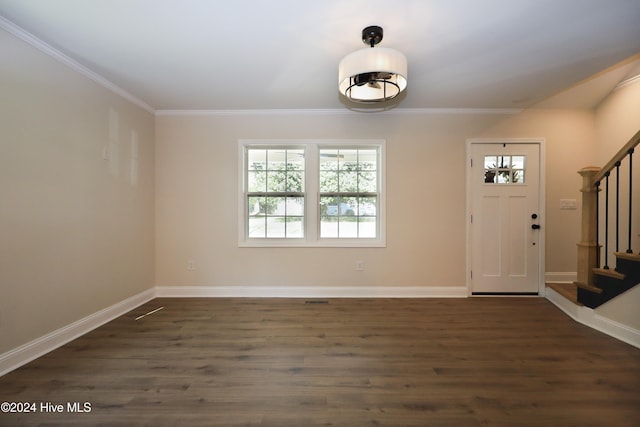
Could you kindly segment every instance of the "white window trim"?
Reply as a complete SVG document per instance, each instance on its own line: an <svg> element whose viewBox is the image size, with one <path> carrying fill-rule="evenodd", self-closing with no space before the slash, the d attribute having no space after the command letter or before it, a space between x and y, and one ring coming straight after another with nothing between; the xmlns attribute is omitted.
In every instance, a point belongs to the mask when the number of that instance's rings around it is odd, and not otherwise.
<svg viewBox="0 0 640 427"><path fill-rule="evenodd" d="M243 139L238 141L238 202L237 211L238 247L386 247L386 141L369 139L321 140L278 140L274 139L266 140ZM277 146L296 148L304 147L306 151L305 156L305 238L248 238L247 233L248 228L247 224L246 169L246 147ZM379 148L378 170L379 194L377 209L378 238L320 238L319 206L319 165L318 154L320 148L363 148L367 146Z"/></svg>

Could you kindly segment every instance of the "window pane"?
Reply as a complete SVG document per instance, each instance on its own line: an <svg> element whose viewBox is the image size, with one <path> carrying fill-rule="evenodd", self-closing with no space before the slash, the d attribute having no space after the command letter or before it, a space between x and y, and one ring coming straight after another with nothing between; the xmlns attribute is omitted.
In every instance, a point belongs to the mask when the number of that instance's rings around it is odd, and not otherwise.
<svg viewBox="0 0 640 427"><path fill-rule="evenodd" d="M353 171L357 170L358 154L358 150L339 150L339 170L344 171Z"/></svg>
<svg viewBox="0 0 640 427"><path fill-rule="evenodd" d="M358 176L358 172L339 172L339 192L358 192L358 182L357 180Z"/></svg>
<svg viewBox="0 0 640 427"><path fill-rule="evenodd" d="M301 171L305 169L304 165L305 159L305 153L303 149L288 149L287 152L287 169L290 170Z"/></svg>
<svg viewBox="0 0 640 427"><path fill-rule="evenodd" d="M286 200L286 216L304 216L304 197L288 197Z"/></svg>
<svg viewBox="0 0 640 427"><path fill-rule="evenodd" d="M286 186L285 190L288 192L304 192L304 172L287 172L286 182Z"/></svg>
<svg viewBox="0 0 640 427"><path fill-rule="evenodd" d="M321 216L337 216L339 211L338 206L340 202L340 198L338 197L322 196L320 199L320 212Z"/></svg>
<svg viewBox="0 0 640 427"><path fill-rule="evenodd" d="M360 172L358 176L359 180L358 185L358 190L361 192L376 192L377 182L377 176L376 172Z"/></svg>
<svg viewBox="0 0 640 427"><path fill-rule="evenodd" d="M358 238L375 238L377 233L377 225L376 221L377 221L375 217L358 217Z"/></svg>
<svg viewBox="0 0 640 427"><path fill-rule="evenodd" d="M320 171L335 171L338 169L338 165L339 151L337 150L331 150L322 149L320 152Z"/></svg>
<svg viewBox="0 0 640 427"><path fill-rule="evenodd" d="M512 167L515 169L524 169L524 156L513 156L512 159Z"/></svg>
<svg viewBox="0 0 640 427"><path fill-rule="evenodd" d="M267 231L266 236L269 238L285 238L285 216L271 216L266 218L267 226Z"/></svg>
<svg viewBox="0 0 640 427"><path fill-rule="evenodd" d="M262 214L262 215L266 214L266 198L262 197L258 197L250 196L248 199L248 215L257 215Z"/></svg>
<svg viewBox="0 0 640 427"><path fill-rule="evenodd" d="M266 235L266 217L263 216L259 217L253 217L249 216L249 223L248 236L251 238L264 238Z"/></svg>
<svg viewBox="0 0 640 427"><path fill-rule="evenodd" d="M267 153L267 169L271 171L286 170L286 150L282 149L269 149Z"/></svg>
<svg viewBox="0 0 640 427"><path fill-rule="evenodd" d="M510 166L510 156L498 156L498 167L501 168L509 168Z"/></svg>
<svg viewBox="0 0 640 427"><path fill-rule="evenodd" d="M303 218L299 217L286 217L286 238L304 238L304 222Z"/></svg>
<svg viewBox="0 0 640 427"><path fill-rule="evenodd" d="M267 215L285 215L286 211L286 205L284 197L267 197Z"/></svg>
<svg viewBox="0 0 640 427"><path fill-rule="evenodd" d="M320 192L334 192L332 193L338 192L338 173L336 172L320 171Z"/></svg>
<svg viewBox="0 0 640 427"><path fill-rule="evenodd" d="M266 154L267 150L263 149L248 149L248 170L266 170Z"/></svg>
<svg viewBox="0 0 640 427"><path fill-rule="evenodd" d="M248 174L248 192L262 192L266 191L266 172L260 171L249 171Z"/></svg>
<svg viewBox="0 0 640 427"><path fill-rule="evenodd" d="M271 172L267 172L267 192L284 192L286 187L286 171L279 171L273 172L269 171Z"/></svg>
<svg viewBox="0 0 640 427"><path fill-rule="evenodd" d="M338 238L338 217L322 216L321 219L320 229L320 233L322 238Z"/></svg>
<svg viewBox="0 0 640 427"><path fill-rule="evenodd" d="M497 161L497 157L495 156L485 156L484 167L486 169L491 169L496 168L498 163Z"/></svg>
<svg viewBox="0 0 640 427"><path fill-rule="evenodd" d="M358 210L358 216L364 216L375 217L377 213L376 204L376 197L361 197L359 201Z"/></svg>
<svg viewBox="0 0 640 427"><path fill-rule="evenodd" d="M369 170L367 171L377 170L377 150L373 149L364 149L359 151L358 159L359 161L359 170Z"/></svg>
<svg viewBox="0 0 640 427"><path fill-rule="evenodd" d="M524 183L525 181L525 171L523 170L514 170L513 173L513 182L516 183Z"/></svg>
<svg viewBox="0 0 640 427"><path fill-rule="evenodd" d="M338 224L339 232L339 238L354 238L358 237L358 223L357 217L340 217Z"/></svg>
<svg viewBox="0 0 640 427"><path fill-rule="evenodd" d="M339 211L340 216L355 216L357 212L357 197L343 197L340 206L340 213Z"/></svg>
<svg viewBox="0 0 640 427"><path fill-rule="evenodd" d="M495 178L496 174L495 170L491 169L487 170L485 170L484 178L484 182L487 183L495 183Z"/></svg>

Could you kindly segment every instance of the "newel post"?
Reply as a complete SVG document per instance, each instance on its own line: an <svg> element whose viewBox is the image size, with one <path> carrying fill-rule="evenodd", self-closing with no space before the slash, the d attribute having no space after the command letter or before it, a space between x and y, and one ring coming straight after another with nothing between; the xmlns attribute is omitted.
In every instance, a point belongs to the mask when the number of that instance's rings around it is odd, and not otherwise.
<svg viewBox="0 0 640 427"><path fill-rule="evenodd" d="M601 169L597 167L586 167L577 172L583 177L583 185L581 189L582 195L582 213L581 240L577 245L577 284L593 285L593 268L599 267L600 248L597 237L597 193L599 190L594 185L594 177Z"/></svg>

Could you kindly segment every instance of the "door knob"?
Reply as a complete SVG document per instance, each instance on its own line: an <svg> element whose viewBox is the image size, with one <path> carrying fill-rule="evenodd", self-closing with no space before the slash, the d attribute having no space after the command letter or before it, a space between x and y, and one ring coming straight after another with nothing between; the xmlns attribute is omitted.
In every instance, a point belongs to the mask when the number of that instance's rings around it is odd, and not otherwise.
<svg viewBox="0 0 640 427"><path fill-rule="evenodd" d="M536 230L541 228L539 224L532 224L531 228L535 230Z"/></svg>

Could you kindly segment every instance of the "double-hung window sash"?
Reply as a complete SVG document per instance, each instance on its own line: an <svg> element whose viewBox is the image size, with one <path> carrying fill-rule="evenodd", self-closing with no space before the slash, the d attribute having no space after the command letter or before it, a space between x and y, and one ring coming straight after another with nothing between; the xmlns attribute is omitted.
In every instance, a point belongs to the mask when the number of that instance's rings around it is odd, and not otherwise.
<svg viewBox="0 0 640 427"><path fill-rule="evenodd" d="M247 203L248 227L247 234L249 238L305 238L305 152L304 148L285 148L271 147L267 148L247 147Z"/></svg>

